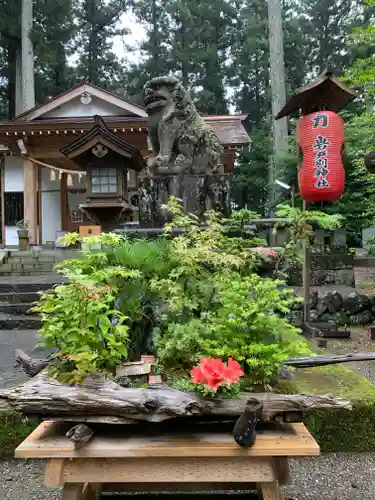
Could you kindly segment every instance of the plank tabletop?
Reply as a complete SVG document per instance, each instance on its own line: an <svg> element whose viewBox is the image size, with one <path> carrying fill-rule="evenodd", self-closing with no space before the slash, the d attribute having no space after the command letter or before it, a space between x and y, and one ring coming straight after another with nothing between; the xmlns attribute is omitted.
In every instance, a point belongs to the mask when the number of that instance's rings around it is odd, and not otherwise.
<svg viewBox="0 0 375 500"><path fill-rule="evenodd" d="M247 456L251 457L282 456L319 456L320 448L303 423L289 424L257 432L257 440L252 448L243 448L237 445L230 433L216 433L202 432L153 435L122 435L118 426L109 426L112 432L106 433L97 433L81 450L74 450L73 444L65 437L65 433L72 425L53 421L45 421L39 425L35 431L31 433L15 451L15 458L113 458L172 457L236 457Z"/></svg>

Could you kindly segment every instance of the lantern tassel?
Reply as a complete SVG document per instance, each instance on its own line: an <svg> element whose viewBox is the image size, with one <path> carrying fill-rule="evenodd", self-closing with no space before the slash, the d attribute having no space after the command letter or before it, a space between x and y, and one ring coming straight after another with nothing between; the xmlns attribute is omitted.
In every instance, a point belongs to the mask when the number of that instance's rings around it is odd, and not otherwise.
<svg viewBox="0 0 375 500"><path fill-rule="evenodd" d="M67 177L67 186L72 187L73 185L73 180L71 175L70 173Z"/></svg>

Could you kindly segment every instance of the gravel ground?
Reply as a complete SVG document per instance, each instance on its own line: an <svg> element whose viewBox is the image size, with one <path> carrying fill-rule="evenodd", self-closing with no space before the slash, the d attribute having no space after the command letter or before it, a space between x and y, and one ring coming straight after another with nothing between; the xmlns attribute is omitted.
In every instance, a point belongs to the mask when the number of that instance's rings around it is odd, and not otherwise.
<svg viewBox="0 0 375 500"><path fill-rule="evenodd" d="M19 368L15 366L15 361L14 352L16 348L21 349L29 353L33 350L37 343L36 331L32 330L0 330L0 389L4 387L16 385L25 382L28 378Z"/></svg>
<svg viewBox="0 0 375 500"><path fill-rule="evenodd" d="M342 454L326 454L316 458L309 458L295 459L291 460L293 482L285 491L287 500L361 500L375 498L375 454ZM48 489L43 486L43 463L36 461L14 461L0 461L0 490L2 500L54 500L61 499L61 491Z"/></svg>

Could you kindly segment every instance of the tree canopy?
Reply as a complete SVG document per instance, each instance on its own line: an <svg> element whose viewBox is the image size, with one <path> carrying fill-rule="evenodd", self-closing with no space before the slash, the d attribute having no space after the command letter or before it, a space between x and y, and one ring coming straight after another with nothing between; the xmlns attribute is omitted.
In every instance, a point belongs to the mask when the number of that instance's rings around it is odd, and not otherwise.
<svg viewBox="0 0 375 500"><path fill-rule="evenodd" d="M144 83L151 76L172 73L181 77L202 113L217 114L235 112L248 114L245 125L253 141L252 150L239 154L234 176L233 199L238 206L248 206L263 214L267 196L271 127L271 116L267 6L266 0L211 0L205 3L193 0L34 0L34 26L36 98L37 104L65 90L79 81L89 81L140 102ZM365 4L344 0L284 0L282 4L287 86L289 96L327 66L344 75L349 84L359 89L359 99L345 111L347 154L347 180L346 193L340 201L331 207L348 215L352 230L358 233L361 224L372 223L373 215L371 204L373 180L364 170L362 157L367 149L374 147L372 128L375 91L375 48L374 0L368 0ZM11 119L15 113L16 68L20 47L20 19L21 0L8 1L0 0L1 15L0 22L0 119ZM296 183L297 161L292 149L283 154L290 181ZM133 18L144 31L144 38L139 43L131 40ZM129 34L122 53L114 50L114 42ZM291 146L293 142L293 122L290 123Z"/></svg>

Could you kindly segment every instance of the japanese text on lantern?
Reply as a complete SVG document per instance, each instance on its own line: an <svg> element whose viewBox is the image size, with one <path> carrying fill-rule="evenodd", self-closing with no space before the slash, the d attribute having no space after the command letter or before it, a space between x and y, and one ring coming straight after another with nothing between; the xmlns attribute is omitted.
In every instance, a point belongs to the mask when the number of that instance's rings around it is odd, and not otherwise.
<svg viewBox="0 0 375 500"><path fill-rule="evenodd" d="M329 188L330 185L327 179L327 176L329 172L328 165L328 150L329 142L328 138L323 135L318 135L315 139L313 146L313 150L315 151L315 175L316 179L315 187L319 189L324 188ZM327 128L329 123L328 115L324 113L318 114L313 117L313 121L312 128L314 129L323 128Z"/></svg>

